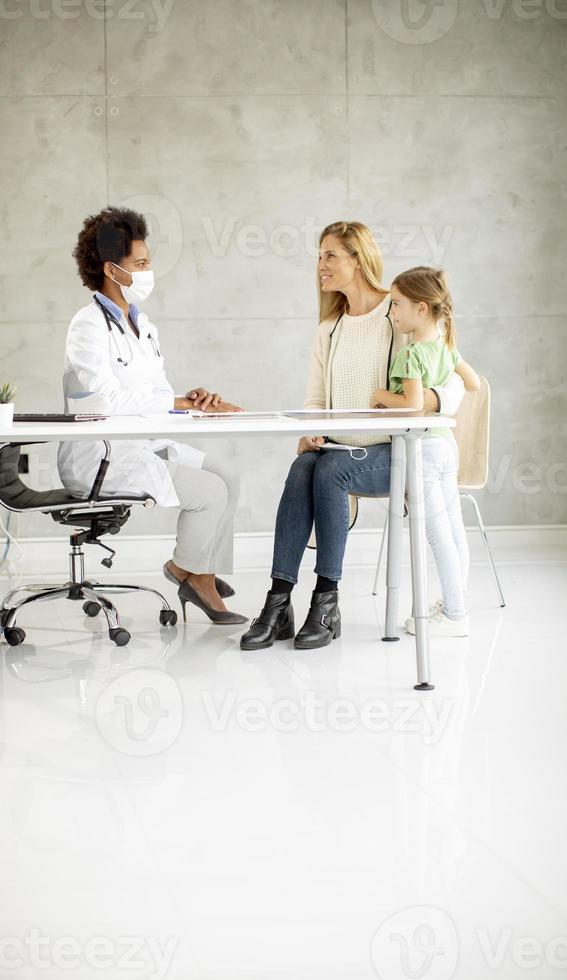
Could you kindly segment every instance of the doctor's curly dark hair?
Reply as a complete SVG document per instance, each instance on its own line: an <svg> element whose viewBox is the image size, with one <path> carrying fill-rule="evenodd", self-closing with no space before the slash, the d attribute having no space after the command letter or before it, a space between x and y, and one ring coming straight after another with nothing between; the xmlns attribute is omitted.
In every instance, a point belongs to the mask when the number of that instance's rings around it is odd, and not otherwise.
<svg viewBox="0 0 567 980"><path fill-rule="evenodd" d="M143 215L129 209L109 206L97 214L87 217L84 222L73 255L77 263L79 275L84 285L92 291L101 289L104 279L103 265L107 261L118 263L130 254L133 240L145 241L148 234L147 224Z"/></svg>

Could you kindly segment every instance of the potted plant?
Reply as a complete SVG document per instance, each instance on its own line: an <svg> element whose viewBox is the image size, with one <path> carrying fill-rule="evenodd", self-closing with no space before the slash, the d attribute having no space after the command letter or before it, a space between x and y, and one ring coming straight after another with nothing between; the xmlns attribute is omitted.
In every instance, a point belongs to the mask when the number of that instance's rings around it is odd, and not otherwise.
<svg viewBox="0 0 567 980"><path fill-rule="evenodd" d="M17 390L11 385L6 383L0 386L0 426L7 426L12 425L14 413L14 398Z"/></svg>

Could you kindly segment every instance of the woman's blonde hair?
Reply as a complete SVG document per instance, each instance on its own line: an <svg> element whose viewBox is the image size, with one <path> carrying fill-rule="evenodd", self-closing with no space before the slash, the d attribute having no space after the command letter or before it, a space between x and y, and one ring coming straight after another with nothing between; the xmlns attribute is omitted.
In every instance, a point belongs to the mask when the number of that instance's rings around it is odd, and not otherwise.
<svg viewBox="0 0 567 980"><path fill-rule="evenodd" d="M378 246L369 228L360 222L337 221L324 228L320 235L319 246L327 235L332 235L340 239L345 250L358 259L362 276L370 288L386 293L388 292L381 284L383 269L383 260ZM346 312L348 305L347 297L343 293L336 291L322 292L320 279L318 275L319 309L319 318L320 322L327 319L336 318Z"/></svg>
<svg viewBox="0 0 567 980"><path fill-rule="evenodd" d="M393 280L392 287L396 286L403 295L415 303L423 302L427 304L436 321L443 318L445 326L445 342L450 351L456 347L456 332L453 315L453 303L445 272L431 267L419 266L402 273Z"/></svg>

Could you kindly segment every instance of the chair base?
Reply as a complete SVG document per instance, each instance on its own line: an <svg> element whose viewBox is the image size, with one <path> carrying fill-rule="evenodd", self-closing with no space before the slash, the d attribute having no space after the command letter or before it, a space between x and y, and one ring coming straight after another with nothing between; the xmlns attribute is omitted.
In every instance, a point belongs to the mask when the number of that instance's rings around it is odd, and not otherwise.
<svg viewBox="0 0 567 980"><path fill-rule="evenodd" d="M121 624L118 611L107 595L140 592L154 595L159 601L161 605L159 616L160 624L165 627L175 626L177 622L177 613L172 610L164 596L156 590L142 586L83 581L79 582L68 582L60 586L45 583L30 585L24 585L8 593L0 606L0 626L3 630L6 641L11 645L17 646L25 640L25 633L17 624L21 611L34 603L64 598L73 601L83 601L83 611L90 617L94 617L102 611L107 623L109 638L118 645L126 645L130 639L130 634Z"/></svg>

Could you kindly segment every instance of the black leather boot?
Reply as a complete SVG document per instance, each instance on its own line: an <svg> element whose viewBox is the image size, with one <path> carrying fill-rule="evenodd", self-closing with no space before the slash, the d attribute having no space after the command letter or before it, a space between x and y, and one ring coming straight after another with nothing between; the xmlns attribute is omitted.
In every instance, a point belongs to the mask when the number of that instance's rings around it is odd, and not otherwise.
<svg viewBox="0 0 567 980"><path fill-rule="evenodd" d="M274 594L268 591L265 604L259 616L253 620L250 628L242 636L240 642L240 649L251 651L265 649L272 646L275 640L290 639L294 637L295 629L293 608L291 604L291 597L289 593L281 594Z"/></svg>
<svg viewBox="0 0 567 980"><path fill-rule="evenodd" d="M329 645L332 639L340 638L341 632L341 617L338 602L338 591L334 590L326 592L313 592L310 608L305 623L295 638L294 647L298 649L308 650L323 647Z"/></svg>

